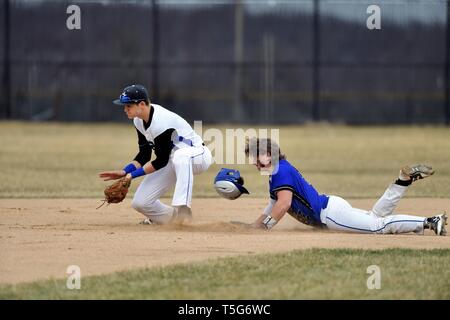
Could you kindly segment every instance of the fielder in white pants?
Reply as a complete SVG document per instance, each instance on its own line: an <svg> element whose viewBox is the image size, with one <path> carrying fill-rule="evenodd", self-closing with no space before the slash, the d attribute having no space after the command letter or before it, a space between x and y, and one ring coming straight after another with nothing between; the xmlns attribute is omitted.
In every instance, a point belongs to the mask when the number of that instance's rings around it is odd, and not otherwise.
<svg viewBox="0 0 450 320"><path fill-rule="evenodd" d="M159 224L165 224L170 222L177 213L175 208L184 206L191 207L193 185L194 181L194 176L207 170L212 161L211 151L203 145L198 147L188 147L175 150L171 153L170 158L166 166L157 171L146 176L137 189L132 202L132 207L139 212L149 218L152 223ZM170 206L162 203L159 199L174 186L175 186L172 202Z"/></svg>
<svg viewBox="0 0 450 320"><path fill-rule="evenodd" d="M269 183L270 201L264 212L251 226L258 228L271 229L287 213L299 221L308 225L327 228L332 230L363 233L390 234L407 233L412 232L423 235L425 229L431 229L438 235L446 235L445 225L447 218L445 214L438 215L428 218L411 215L402 215L394 214L394 209L409 187L414 181L431 176L434 172L432 168L424 165L406 166L400 170L399 178L392 184L388 188L370 211L353 208L346 200L339 197L319 194L313 186L309 184L297 169L289 163L281 152L277 144L269 139L255 139L247 143L245 153L253 162L259 171L267 171L270 175Z"/></svg>
<svg viewBox="0 0 450 320"><path fill-rule="evenodd" d="M191 205L194 176L207 170L212 162L212 156L210 151L204 144L201 138L183 118L157 104L151 104L145 87L141 85L132 85L125 88L119 98L113 103L123 106L128 118L133 120L138 137L139 152L133 160L121 170L101 172L99 176L105 180L112 180L124 177L130 180L145 176L142 182L137 189L131 206L146 217L142 224L164 224L176 220L191 219ZM162 203L159 199L173 187L175 188L172 202L170 206ZM151 161L152 151L156 156L155 160Z"/></svg>

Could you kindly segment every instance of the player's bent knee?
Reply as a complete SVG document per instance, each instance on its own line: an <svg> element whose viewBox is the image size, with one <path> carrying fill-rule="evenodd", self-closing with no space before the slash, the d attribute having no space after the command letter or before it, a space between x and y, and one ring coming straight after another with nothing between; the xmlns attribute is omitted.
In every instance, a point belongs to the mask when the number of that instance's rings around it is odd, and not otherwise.
<svg viewBox="0 0 450 320"><path fill-rule="evenodd" d="M145 211L146 203L144 201L134 198L132 201L131 205L136 211L141 212L141 213Z"/></svg>

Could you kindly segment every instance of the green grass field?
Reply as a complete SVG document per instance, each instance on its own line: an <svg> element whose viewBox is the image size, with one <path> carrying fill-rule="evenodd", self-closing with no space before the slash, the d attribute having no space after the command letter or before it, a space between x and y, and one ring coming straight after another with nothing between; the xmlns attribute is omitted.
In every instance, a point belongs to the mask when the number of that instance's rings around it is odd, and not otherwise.
<svg viewBox="0 0 450 320"><path fill-rule="evenodd" d="M248 256L213 260L187 265L178 265L162 268L146 269L82 278L80 290L67 290L65 280L39 282L14 286L0 286L0 299L450 299L450 250L417 250L393 249L380 251L370 250L336 250L313 249L280 254ZM367 289L368 276L367 269L371 264L380 267L381 283L380 289Z"/></svg>
<svg viewBox="0 0 450 320"><path fill-rule="evenodd" d="M436 175L424 185L419 184L409 191L408 197L448 197L450 193L450 127L360 127L317 125L305 126L267 127L280 129L280 142L282 150L288 158L320 192L339 195L349 198L375 198L381 195L385 188L397 175L399 167L407 163L422 162L433 164L437 171ZM72 198L77 197L102 198L105 183L97 177L97 173L104 170L120 169L137 154L137 138L132 124L84 124L0 122L0 159L2 187L0 191L0 198ZM216 193L212 187L213 178L221 167L239 168L253 197L267 197L267 179L259 175L252 165L215 164L205 173L196 177L194 197L215 197ZM135 190L137 183L133 183L131 194ZM224 132L226 126L217 127Z"/></svg>

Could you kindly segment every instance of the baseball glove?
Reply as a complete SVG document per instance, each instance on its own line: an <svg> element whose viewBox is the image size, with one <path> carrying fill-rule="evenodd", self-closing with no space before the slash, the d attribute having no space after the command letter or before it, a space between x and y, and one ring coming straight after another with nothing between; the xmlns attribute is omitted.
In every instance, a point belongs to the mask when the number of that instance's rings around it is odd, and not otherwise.
<svg viewBox="0 0 450 320"><path fill-rule="evenodd" d="M111 203L118 203L122 202L125 198L128 192L129 187L131 183L131 180L126 178L127 177L123 177L115 182L109 186L104 190L105 198L103 204L106 203L110 204Z"/></svg>

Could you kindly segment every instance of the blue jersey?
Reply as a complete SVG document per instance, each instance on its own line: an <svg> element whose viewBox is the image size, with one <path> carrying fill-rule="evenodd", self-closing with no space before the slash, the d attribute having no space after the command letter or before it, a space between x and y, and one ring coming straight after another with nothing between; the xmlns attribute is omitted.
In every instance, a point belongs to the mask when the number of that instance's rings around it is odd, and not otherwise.
<svg viewBox="0 0 450 320"><path fill-rule="evenodd" d="M290 164L287 160L279 160L278 169L275 174L271 175L270 180L270 197L275 200L277 200L276 192L282 190L290 190L293 194L291 206L288 213L300 222L310 225L322 225L320 218L321 209L323 209L327 207L329 197L318 193L313 186L306 181L297 169Z"/></svg>

